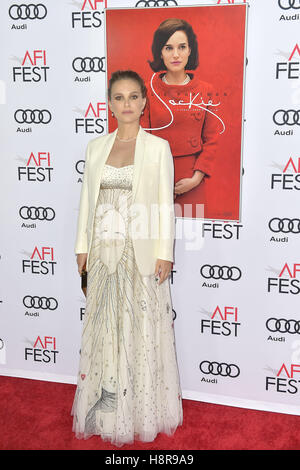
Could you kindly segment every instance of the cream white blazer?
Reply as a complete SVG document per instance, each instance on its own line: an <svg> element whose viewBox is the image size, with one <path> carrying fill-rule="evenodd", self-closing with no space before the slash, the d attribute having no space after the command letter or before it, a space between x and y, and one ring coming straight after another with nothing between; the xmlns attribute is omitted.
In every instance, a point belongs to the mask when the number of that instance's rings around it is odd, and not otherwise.
<svg viewBox="0 0 300 470"><path fill-rule="evenodd" d="M175 223L173 195L174 185L174 172L173 159L170 148L169 143L163 139L146 132L140 126L136 141L134 160L132 187L132 206L136 215L136 227L139 228L139 220L141 226L132 239L138 269L142 275L149 275L154 274L157 259L174 261L173 251L174 247ZM87 145L84 174L81 192L75 249L75 253L88 253L86 267L88 271L88 265L91 246L95 211L99 192L102 172L115 140L117 130L111 133L91 140Z"/></svg>

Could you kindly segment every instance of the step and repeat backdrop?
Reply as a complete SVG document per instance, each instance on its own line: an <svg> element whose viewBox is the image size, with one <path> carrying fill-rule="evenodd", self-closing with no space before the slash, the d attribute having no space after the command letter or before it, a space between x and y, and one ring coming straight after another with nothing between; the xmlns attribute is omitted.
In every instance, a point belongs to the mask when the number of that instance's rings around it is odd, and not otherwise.
<svg viewBox="0 0 300 470"><path fill-rule="evenodd" d="M300 228L299 196L300 184L300 35L300 0L204 0L71 0L13 1L3 0L0 5L1 67L0 85L1 149L0 193L1 199L0 266L0 374L4 375L76 384L79 360L81 332L85 309L85 298L81 290L74 252L75 235L86 146L88 141L109 131L106 85L109 46L106 42L106 18L113 9L152 11L155 18L159 18L158 9L172 9L172 15L181 18L182 7L194 7L201 21L201 8L211 7L214 11L226 8L227 20L243 4L246 16L244 36L233 33L214 70L226 70L226 104L232 103L234 92L241 87L245 97L239 104L242 114L240 132L239 204L237 217L225 216L193 219L177 218L176 225L175 261L170 281L173 301L174 324L183 397L188 399L299 415L300 379L300 259L299 250ZM245 61L242 82L231 70L230 59L242 45ZM223 50L224 40L211 15L210 39L215 37L211 55ZM219 205L237 189L224 174ZM202 67L203 81L214 82L210 67ZM201 66L201 46L210 58L203 36L198 45ZM224 158L221 145L217 150L216 167ZM139 27L139 22L128 22L128 34ZM202 241L195 249L190 247L195 238ZM143 44L143 31L139 28L139 45ZM128 50L128 56L134 57L135 50ZM154 21L153 32L160 22ZM214 211L219 206L215 199Z"/></svg>

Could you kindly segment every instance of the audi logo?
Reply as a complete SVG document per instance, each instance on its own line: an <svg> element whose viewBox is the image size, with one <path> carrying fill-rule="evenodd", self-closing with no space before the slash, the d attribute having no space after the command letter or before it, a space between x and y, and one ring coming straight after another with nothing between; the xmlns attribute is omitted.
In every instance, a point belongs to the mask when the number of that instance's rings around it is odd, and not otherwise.
<svg viewBox="0 0 300 470"><path fill-rule="evenodd" d="M237 267L233 266L233 267L213 265L213 266L207 264L202 266L200 272L203 277L207 279L214 278L212 279L216 279L229 280L236 281L240 279L242 275L241 270Z"/></svg>
<svg viewBox="0 0 300 470"><path fill-rule="evenodd" d="M266 321L266 326L269 331L274 332L286 333L295 334L300 334L300 320L296 320L292 319L289 320L281 318L282 319L270 318Z"/></svg>
<svg viewBox="0 0 300 470"><path fill-rule="evenodd" d="M9 11L9 16L14 20L22 19L21 20L29 19L33 20L34 19L43 19L46 17L47 13L47 9L45 5L41 4L14 4L10 6Z"/></svg>
<svg viewBox="0 0 300 470"><path fill-rule="evenodd" d="M300 219L296 218L292 219L285 218L281 219L279 218L274 218L269 221L269 228L272 232L279 233L277 232L288 233L300 233Z"/></svg>
<svg viewBox="0 0 300 470"><path fill-rule="evenodd" d="M273 114L273 119L274 123L280 126L286 125L291 126L296 125L300 125L300 110L278 110Z"/></svg>
<svg viewBox="0 0 300 470"><path fill-rule="evenodd" d="M105 72L104 64L105 58L106 57L83 57L85 58L80 57L76 57L72 62L72 66L75 71L79 73L84 72Z"/></svg>
<svg viewBox="0 0 300 470"><path fill-rule="evenodd" d="M300 9L300 0L278 0L278 4L280 8L284 10L295 9Z"/></svg>
<svg viewBox="0 0 300 470"><path fill-rule="evenodd" d="M78 160L75 165L75 168L77 172L81 175L83 175L84 174L85 160Z"/></svg>
<svg viewBox="0 0 300 470"><path fill-rule="evenodd" d="M58 303L56 299L52 297L47 298L47 297L32 296L28 295L23 298L23 305L27 308L32 308L46 310L54 310L58 307Z"/></svg>
<svg viewBox="0 0 300 470"><path fill-rule="evenodd" d="M0 349L1 351L4 347L4 342L0 337Z"/></svg>
<svg viewBox="0 0 300 470"><path fill-rule="evenodd" d="M32 124L32 123L37 124L48 124L51 120L52 117L50 111L44 109L42 110L35 109L33 110L28 109L24 110L22 109L18 109L14 114L15 121L21 124L23 123Z"/></svg>
<svg viewBox="0 0 300 470"><path fill-rule="evenodd" d="M140 0L136 3L135 7L155 7L174 6L178 6L176 0Z"/></svg>
<svg viewBox="0 0 300 470"><path fill-rule="evenodd" d="M202 361L199 366L200 369L203 374L211 374L216 376L219 375L223 377L228 377L235 378L239 376L240 374L240 370L238 366L234 364L219 363L217 362Z"/></svg>
<svg viewBox="0 0 300 470"><path fill-rule="evenodd" d="M19 214L22 219L29 220L27 219L34 220L43 220L52 221L55 217L55 212L52 208L48 207L44 208L45 207L32 207L22 206L19 211Z"/></svg>

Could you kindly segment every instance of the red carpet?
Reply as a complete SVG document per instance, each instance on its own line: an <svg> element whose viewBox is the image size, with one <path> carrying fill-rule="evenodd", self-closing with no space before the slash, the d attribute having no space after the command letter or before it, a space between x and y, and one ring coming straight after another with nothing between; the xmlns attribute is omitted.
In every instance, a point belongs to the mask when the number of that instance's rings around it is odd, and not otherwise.
<svg viewBox="0 0 300 470"><path fill-rule="evenodd" d="M300 417L296 416L235 408L187 400L183 400L184 423L171 438L160 433L153 443L137 443L119 448L103 442L100 437L93 437L87 440L77 440L72 432L72 419L70 412L75 390L75 385L62 384L0 376L0 394L1 398L0 417L1 428L0 445L0 450L140 450L192 450L196 449L203 450L300 450Z"/></svg>

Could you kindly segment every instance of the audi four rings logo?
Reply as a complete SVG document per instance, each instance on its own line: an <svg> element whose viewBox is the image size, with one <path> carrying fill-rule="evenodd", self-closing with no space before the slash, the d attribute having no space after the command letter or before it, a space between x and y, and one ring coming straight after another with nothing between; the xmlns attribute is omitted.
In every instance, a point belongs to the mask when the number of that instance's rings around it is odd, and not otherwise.
<svg viewBox="0 0 300 470"><path fill-rule="evenodd" d="M52 208L48 207L44 208L45 207L32 207L22 206L19 211L19 215L20 215L22 219L29 220L27 219L36 220L45 220L50 221L54 219L55 217L55 212Z"/></svg>
<svg viewBox="0 0 300 470"><path fill-rule="evenodd" d="M32 123L37 124L48 124L51 120L52 117L50 111L44 109L42 110L34 109L36 110L25 109L27 110L19 109L14 113L14 117L16 121L17 122L21 124L23 123L32 124Z"/></svg>
<svg viewBox="0 0 300 470"><path fill-rule="evenodd" d="M269 331L274 332L286 333L295 334L300 334L300 320L296 320L292 319L289 320L281 318L282 319L270 318L266 321L266 326Z"/></svg>
<svg viewBox="0 0 300 470"><path fill-rule="evenodd" d="M295 9L300 9L300 0L278 0L279 7L284 10Z"/></svg>
<svg viewBox="0 0 300 470"><path fill-rule="evenodd" d="M56 299L52 297L47 298L47 297L30 296L28 295L23 298L23 305L27 308L43 309L44 310L48 309L49 310L54 310L58 307L58 303Z"/></svg>
<svg viewBox="0 0 300 470"><path fill-rule="evenodd" d="M200 369L202 373L206 374L219 375L223 377L228 377L235 378L239 376L240 374L240 370L238 366L234 364L219 363L217 362L202 361L199 366Z"/></svg>
<svg viewBox="0 0 300 470"><path fill-rule="evenodd" d="M282 110L282 109L276 111L273 116L273 120L277 125L281 126L286 125L291 126L296 125L300 125L300 110Z"/></svg>
<svg viewBox="0 0 300 470"><path fill-rule="evenodd" d="M10 6L9 11L9 16L14 20L22 19L21 20L29 19L33 20L34 19L43 19L46 17L47 13L47 9L45 5L41 4L14 4Z"/></svg>
<svg viewBox="0 0 300 470"><path fill-rule="evenodd" d="M175 0L140 0L136 3L135 7L155 7L174 6L178 6L177 1Z"/></svg>
<svg viewBox="0 0 300 470"><path fill-rule="evenodd" d="M216 279L229 280L236 281L240 279L242 275L241 270L237 267L233 266L233 267L213 265L213 266L207 264L202 266L200 272L203 277L207 279L214 278L212 279Z"/></svg>
<svg viewBox="0 0 300 470"><path fill-rule="evenodd" d="M105 57L83 57L85 58L79 57L77 57L73 60L72 65L73 69L77 72L105 72L104 65Z"/></svg>
<svg viewBox="0 0 300 470"><path fill-rule="evenodd" d="M271 231L276 233L280 232L285 233L300 233L300 219L296 218L292 219L284 218L282 219L278 218L272 218L269 223L269 227Z"/></svg>

